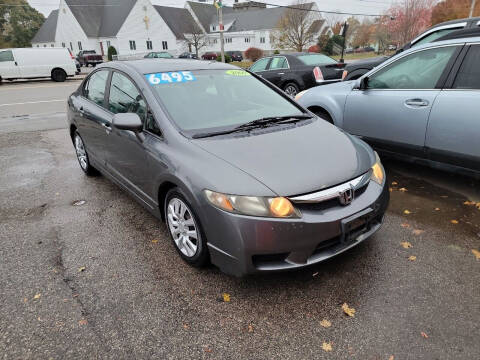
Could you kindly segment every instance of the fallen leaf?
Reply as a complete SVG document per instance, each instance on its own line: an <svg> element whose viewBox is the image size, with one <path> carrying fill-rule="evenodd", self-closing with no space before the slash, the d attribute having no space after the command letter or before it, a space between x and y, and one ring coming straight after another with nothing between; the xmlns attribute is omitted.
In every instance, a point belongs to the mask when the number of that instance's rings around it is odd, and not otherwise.
<svg viewBox="0 0 480 360"><path fill-rule="evenodd" d="M209 353L213 352L212 351L212 349L211 348L207 346L207 347L204 348L204 352Z"/></svg>
<svg viewBox="0 0 480 360"><path fill-rule="evenodd" d="M230 302L231 298L230 300L230 294L226 293L223 293L222 295L224 303L225 302Z"/></svg>
<svg viewBox="0 0 480 360"><path fill-rule="evenodd" d="M404 212L403 213L407 215L412 213L408 210L404 210Z"/></svg>
<svg viewBox="0 0 480 360"><path fill-rule="evenodd" d="M254 328L252 324L249 324L248 327L248 331L249 333L253 333L254 332Z"/></svg>
<svg viewBox="0 0 480 360"><path fill-rule="evenodd" d="M189 328L189 325L187 324L183 324L183 328L186 330L190 329Z"/></svg>
<svg viewBox="0 0 480 360"><path fill-rule="evenodd" d="M416 256L413 255L409 257L408 260L413 261L417 260L416 259Z"/></svg>
<svg viewBox="0 0 480 360"><path fill-rule="evenodd" d="M480 251L475 249L472 249L471 251L475 256L477 260L480 260Z"/></svg>
<svg viewBox="0 0 480 360"><path fill-rule="evenodd" d="M407 249L412 247L412 244L410 242L406 241L404 242L402 242L400 243L403 248Z"/></svg>
<svg viewBox="0 0 480 360"><path fill-rule="evenodd" d="M71 204L74 206L80 206L85 204L87 202L84 200L79 200L75 201Z"/></svg>
<svg viewBox="0 0 480 360"><path fill-rule="evenodd" d="M41 296L41 294L39 293L37 294L35 294L33 298L34 300L38 300Z"/></svg>
<svg viewBox="0 0 480 360"><path fill-rule="evenodd" d="M394 355L391 355L388 360L394 360Z"/></svg>
<svg viewBox="0 0 480 360"><path fill-rule="evenodd" d="M479 202L474 206L478 207L476 208L480 210L480 202Z"/></svg>
<svg viewBox="0 0 480 360"><path fill-rule="evenodd" d="M393 188L389 187L389 192L393 192Z"/></svg>
<svg viewBox="0 0 480 360"><path fill-rule="evenodd" d="M436 211L440 211L440 208L436 207L438 208L433 209Z"/></svg>
<svg viewBox="0 0 480 360"><path fill-rule="evenodd" d="M26 299L25 297L23 300L24 303L27 303L28 301L27 297Z"/></svg>
<svg viewBox="0 0 480 360"><path fill-rule="evenodd" d="M324 319L320 321L320 325L325 328L327 328L331 327L331 322L329 320L325 319Z"/></svg>
<svg viewBox="0 0 480 360"><path fill-rule="evenodd" d="M404 228L410 228L410 225L407 223L403 223L400 225Z"/></svg>
<svg viewBox="0 0 480 360"><path fill-rule="evenodd" d="M446 195L443 195L439 197L443 198L448 198L448 196Z"/></svg>
<svg viewBox="0 0 480 360"><path fill-rule="evenodd" d="M460 222L457 220L451 220L451 223L453 224L457 224Z"/></svg>
<svg viewBox="0 0 480 360"><path fill-rule="evenodd" d="M347 303L344 303L342 306L342 310L343 310L345 314L351 317L354 317L355 315L356 310L354 308L350 308Z"/></svg>
<svg viewBox="0 0 480 360"><path fill-rule="evenodd" d="M155 239L150 242L154 243L155 243L155 244L159 242L159 240L157 239Z"/></svg>
<svg viewBox="0 0 480 360"><path fill-rule="evenodd" d="M409 191L405 188L400 188L399 191L402 192L406 192Z"/></svg>
<svg viewBox="0 0 480 360"><path fill-rule="evenodd" d="M398 185L398 183L394 181L390 184L393 185L395 185L393 186Z"/></svg>
<svg viewBox="0 0 480 360"><path fill-rule="evenodd" d="M469 206L473 206L476 205L476 202L472 201L466 201L462 204Z"/></svg>
<svg viewBox="0 0 480 360"><path fill-rule="evenodd" d="M83 266L79 268L78 271L78 272L82 272L86 270L86 268L87 267Z"/></svg>
<svg viewBox="0 0 480 360"><path fill-rule="evenodd" d="M320 272L316 272L312 274L312 277L314 277L318 275L319 273Z"/></svg>
<svg viewBox="0 0 480 360"><path fill-rule="evenodd" d="M428 335L424 332L422 330L421 334L423 336L421 337L428 338Z"/></svg>
<svg viewBox="0 0 480 360"><path fill-rule="evenodd" d="M322 348L325 352L329 352L332 351L332 346L330 342L326 343L328 342L323 342L322 347Z"/></svg>
<svg viewBox="0 0 480 360"><path fill-rule="evenodd" d="M416 229L414 229L413 232L414 235L419 235L425 232L424 230Z"/></svg>
<svg viewBox="0 0 480 360"><path fill-rule="evenodd" d="M82 320L79 320L78 324L81 326L87 325L88 323L89 322L85 319L80 319Z"/></svg>

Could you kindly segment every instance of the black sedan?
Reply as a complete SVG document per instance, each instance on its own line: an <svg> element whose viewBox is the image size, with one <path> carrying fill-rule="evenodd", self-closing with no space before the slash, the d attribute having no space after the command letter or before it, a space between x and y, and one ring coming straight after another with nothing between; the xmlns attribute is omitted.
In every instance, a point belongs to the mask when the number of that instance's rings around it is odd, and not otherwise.
<svg viewBox="0 0 480 360"><path fill-rule="evenodd" d="M198 59L198 56L194 53L189 52L185 52L181 54L178 57L178 58L183 59Z"/></svg>
<svg viewBox="0 0 480 360"><path fill-rule="evenodd" d="M260 59L251 66L249 70L264 78L285 91L289 95L293 97L299 92L315 86L328 83L341 81L342 74L345 63L340 63L326 55L317 53L293 53L287 54L274 55Z"/></svg>

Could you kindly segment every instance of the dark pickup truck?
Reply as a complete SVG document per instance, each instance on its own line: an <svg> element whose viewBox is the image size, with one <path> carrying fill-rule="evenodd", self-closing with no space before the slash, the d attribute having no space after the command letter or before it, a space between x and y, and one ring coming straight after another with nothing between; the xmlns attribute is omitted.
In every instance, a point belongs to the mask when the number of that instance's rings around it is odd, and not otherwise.
<svg viewBox="0 0 480 360"><path fill-rule="evenodd" d="M77 56L77 59L82 66L87 66L91 65L94 67L98 64L104 63L103 62L103 57L100 55L96 54L95 50L83 50L85 51L80 51Z"/></svg>

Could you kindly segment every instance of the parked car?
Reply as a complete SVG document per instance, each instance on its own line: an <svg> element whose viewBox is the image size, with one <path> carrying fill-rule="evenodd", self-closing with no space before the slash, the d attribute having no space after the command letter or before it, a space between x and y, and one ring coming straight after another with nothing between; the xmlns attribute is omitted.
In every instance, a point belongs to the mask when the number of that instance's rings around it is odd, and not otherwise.
<svg viewBox="0 0 480 360"><path fill-rule="evenodd" d="M243 61L243 56L241 51L226 51L226 54L233 60L231 61L236 61L240 62Z"/></svg>
<svg viewBox="0 0 480 360"><path fill-rule="evenodd" d="M75 76L76 68L74 59L66 48L15 48L13 49L0 49L0 81L5 80L44 78L50 78L54 81L63 82L70 76Z"/></svg>
<svg viewBox="0 0 480 360"><path fill-rule="evenodd" d="M202 59L205 60L216 60L218 56L218 54L214 52L207 52L202 55Z"/></svg>
<svg viewBox="0 0 480 360"><path fill-rule="evenodd" d="M402 47L396 52L401 52L420 45L434 41L452 32L464 29L478 28L480 17L476 18L460 19L444 22L436 25L427 30ZM356 61L348 65L343 73L342 78L344 80L354 80L359 78L375 67L383 63L383 62L390 57L381 56L379 57L363 60Z"/></svg>
<svg viewBox="0 0 480 360"><path fill-rule="evenodd" d="M179 58L186 59L198 59L198 56L194 53L189 52L185 52L180 55L179 54Z"/></svg>
<svg viewBox="0 0 480 360"><path fill-rule="evenodd" d="M326 55L317 53L293 53L270 56L260 59L251 66L249 70L269 81L285 91L289 95L293 97L299 92L321 84L341 81L342 72L345 65Z"/></svg>
<svg viewBox="0 0 480 360"><path fill-rule="evenodd" d="M275 86L246 71L228 64L176 59L160 61L140 60L104 64L91 73L68 99L69 129L81 169L88 175L98 171L115 181L157 217L165 219L172 242L181 258L191 265L202 266L210 260L222 270L235 275L297 268L320 262L345 251L366 239L380 228L389 198L384 171L379 159L367 144L312 115Z"/></svg>
<svg viewBox="0 0 480 360"><path fill-rule="evenodd" d="M77 59L81 65L82 66L87 66L92 65L92 67L94 67L99 64L103 63L103 57L100 55L96 54L95 50L83 50L78 53L77 58Z"/></svg>
<svg viewBox="0 0 480 360"><path fill-rule="evenodd" d="M162 52L151 52L145 55L144 58L154 58L169 59L173 59L174 57L173 55L168 52L164 51L160 51Z"/></svg>
<svg viewBox="0 0 480 360"><path fill-rule="evenodd" d="M344 82L325 87L315 88L296 96L300 104L350 133L360 137L382 152L391 153L436 166L443 163L443 167L464 170L480 171L480 147L478 143L480 124L478 113L478 105L480 101L480 46L477 38L464 38L431 43L417 46L403 52L382 64L357 80Z"/></svg>

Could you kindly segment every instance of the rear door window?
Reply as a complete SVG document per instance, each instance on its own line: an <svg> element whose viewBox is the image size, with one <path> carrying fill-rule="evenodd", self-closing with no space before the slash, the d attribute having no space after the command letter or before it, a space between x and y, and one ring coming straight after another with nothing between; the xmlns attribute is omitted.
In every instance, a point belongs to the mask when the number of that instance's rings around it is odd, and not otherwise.
<svg viewBox="0 0 480 360"><path fill-rule="evenodd" d="M466 56L463 61L452 88L459 89L480 89L480 45L475 45L470 47Z"/></svg>
<svg viewBox="0 0 480 360"><path fill-rule="evenodd" d="M109 72L105 70L101 70L96 72L91 75L84 89L84 96L88 99L100 106L104 107L104 102L106 85Z"/></svg>
<svg viewBox="0 0 480 360"><path fill-rule="evenodd" d="M435 40L454 31L456 31L464 28L462 27L454 27L456 28L452 28L440 30L434 32L427 35L423 38L413 44L412 47L427 43L433 42Z"/></svg>
<svg viewBox="0 0 480 360"><path fill-rule="evenodd" d="M0 62L9 62L14 61L14 59L13 54L11 50L7 50L9 51L0 51Z"/></svg>
<svg viewBox="0 0 480 360"><path fill-rule="evenodd" d="M273 57L269 69L270 70L287 69L288 67L288 63L286 58L284 57Z"/></svg>

